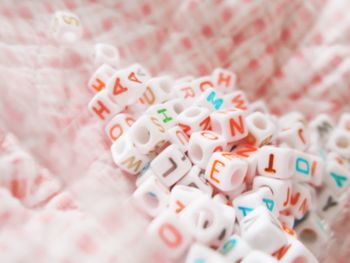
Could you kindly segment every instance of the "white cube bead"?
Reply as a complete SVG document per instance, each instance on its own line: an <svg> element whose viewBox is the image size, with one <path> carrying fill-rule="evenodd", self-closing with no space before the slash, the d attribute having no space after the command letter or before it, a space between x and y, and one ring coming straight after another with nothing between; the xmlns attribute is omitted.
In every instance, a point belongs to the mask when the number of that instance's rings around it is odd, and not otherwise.
<svg viewBox="0 0 350 263"><path fill-rule="evenodd" d="M158 176L161 182L167 186L171 186L184 177L186 173L190 171L192 164L188 158L177 146L172 144L164 150L155 158L151 161L150 167L154 173Z"/></svg>
<svg viewBox="0 0 350 263"><path fill-rule="evenodd" d="M165 211L154 219L148 227L148 234L155 247L156 251L161 251L165 253L169 258L173 259L177 259L184 255L185 251L190 247L192 240L192 236L186 229L181 221L176 215L176 214L170 211Z"/></svg>
<svg viewBox="0 0 350 263"><path fill-rule="evenodd" d="M238 235L236 234L230 237L226 240L225 241L219 250L219 252L223 255L231 262L239 262L250 253L252 249L251 248L245 240Z"/></svg>
<svg viewBox="0 0 350 263"><path fill-rule="evenodd" d="M123 170L131 174L138 174L150 160L147 156L140 153L133 144L128 134L124 134L116 141L112 144L111 149L112 156L113 160L118 167Z"/></svg>
<svg viewBox="0 0 350 263"><path fill-rule="evenodd" d="M290 203L290 198L292 191L292 185L290 180L282 180L277 178L273 178L264 176L258 176L254 178L253 187L253 189L257 189L261 187L268 187L271 189L279 211L283 210L288 208Z"/></svg>
<svg viewBox="0 0 350 263"><path fill-rule="evenodd" d="M242 185L247 171L248 166L247 162L243 159L239 158L234 154L229 152L214 152L207 163L205 174L205 178L214 186L219 189L223 191L231 191L236 189Z"/></svg>
<svg viewBox="0 0 350 263"><path fill-rule="evenodd" d="M168 136L169 134L169 141L173 144L177 145L180 149L181 151L186 152L188 151L189 140L189 136L177 125L167 130Z"/></svg>
<svg viewBox="0 0 350 263"><path fill-rule="evenodd" d="M323 144L324 142L328 140L329 136L334 128L335 125L332 118L328 115L324 114L320 114L310 121L308 127L310 131L311 135L311 141L315 143L319 143Z"/></svg>
<svg viewBox="0 0 350 263"><path fill-rule="evenodd" d="M112 99L114 101L120 105L125 106L129 105L133 103L142 96L146 89L146 82L149 77L146 71L142 66L138 65L134 65L126 69L116 72L109 80L106 87L108 93Z"/></svg>
<svg viewBox="0 0 350 263"><path fill-rule="evenodd" d="M142 115L132 126L128 132L132 141L140 152L144 154L148 154L155 153L159 152L158 149L162 149L167 142L168 144L169 137L166 131L166 129L162 124L160 120L156 116Z"/></svg>
<svg viewBox="0 0 350 263"><path fill-rule="evenodd" d="M275 133L276 130L275 125L267 115L260 112L254 112L246 117L245 119L247 128L248 128L248 135L244 140L246 143L260 147L271 142Z"/></svg>
<svg viewBox="0 0 350 263"><path fill-rule="evenodd" d="M158 104L151 106L146 110L145 114L157 116L158 119L161 120L162 125L167 129L168 129L175 126L177 123L176 121L177 115L173 110L172 108L168 107L164 104Z"/></svg>
<svg viewBox="0 0 350 263"><path fill-rule="evenodd" d="M224 94L226 94L234 91L236 87L237 77L232 71L221 68L216 68L212 73L212 80L214 84L214 88L220 92Z"/></svg>
<svg viewBox="0 0 350 263"><path fill-rule="evenodd" d="M208 247L196 242L196 243L192 244L192 245L186 257L185 262L186 263L228 263L230 262L216 251Z"/></svg>
<svg viewBox="0 0 350 263"><path fill-rule="evenodd" d="M340 201L338 196L331 191L330 191L326 186L321 189L318 192L316 204L317 210L316 210L319 215L323 218L327 218L337 214L341 208L341 201Z"/></svg>
<svg viewBox="0 0 350 263"><path fill-rule="evenodd" d="M296 219L301 219L308 211L311 207L311 195L310 191L307 186L299 183L293 184L291 197L290 202L290 204L291 210Z"/></svg>
<svg viewBox="0 0 350 263"><path fill-rule="evenodd" d="M219 246L226 238L232 234L235 218L235 213L232 207L227 206L216 202L206 195L203 195L190 204L184 209L180 215L180 218L190 232L198 242L208 245L215 246Z"/></svg>
<svg viewBox="0 0 350 263"><path fill-rule="evenodd" d="M238 109L228 109L224 110L219 110L214 112L210 115L212 131L213 131L221 135L226 141L230 143L239 141L248 135L248 130L245 123L245 119L244 112Z"/></svg>
<svg viewBox="0 0 350 263"><path fill-rule="evenodd" d="M249 103L247 98L244 92L240 90L239 90L228 93L224 97L224 104L223 108L225 109L236 108L243 110L247 110L248 108Z"/></svg>
<svg viewBox="0 0 350 263"><path fill-rule="evenodd" d="M113 101L112 100L109 96L107 90L103 90L95 94L95 95L89 103L88 108L91 113L98 118L97 119L103 123L109 122L108 121L123 110L123 107Z"/></svg>
<svg viewBox="0 0 350 263"><path fill-rule="evenodd" d="M276 253L273 255L282 263L291 263L302 262L312 263L316 263L320 262L315 258L315 256L303 245L304 244L294 237L288 237L288 244L283 247Z"/></svg>
<svg viewBox="0 0 350 263"><path fill-rule="evenodd" d="M71 12L63 11L57 11L54 15L51 26L52 33L54 38L59 42L66 43L72 43L78 40L82 35L82 29L81 22L78 16L75 14Z"/></svg>
<svg viewBox="0 0 350 263"><path fill-rule="evenodd" d="M340 118L337 127L345 131L349 134L350 134L350 113L343 113Z"/></svg>
<svg viewBox="0 0 350 263"><path fill-rule="evenodd" d="M214 110L219 110L223 107L224 103L223 95L221 94L213 88L207 88L195 101L195 105L206 108L211 112L216 111Z"/></svg>
<svg viewBox="0 0 350 263"><path fill-rule="evenodd" d="M93 57L95 66L98 67L103 64L107 64L115 68L118 68L120 61L120 55L118 49L112 45L104 43L99 43L95 45Z"/></svg>
<svg viewBox="0 0 350 263"><path fill-rule="evenodd" d="M339 129L335 129L330 135L330 136L327 143L327 148L332 151L336 152L344 157L349 159L350 153L350 134L346 131Z"/></svg>
<svg viewBox="0 0 350 263"><path fill-rule="evenodd" d="M214 84L212 79L211 76L205 76L191 80L191 86L195 92L197 97L201 95L200 94L204 93L207 89L212 88L214 88Z"/></svg>
<svg viewBox="0 0 350 263"><path fill-rule="evenodd" d="M105 127L105 132L107 136L112 142L115 141L128 130L132 126L135 121L133 117L129 114L123 113L121 113L116 115L109 121Z"/></svg>
<svg viewBox="0 0 350 263"><path fill-rule="evenodd" d="M287 244L287 237L282 228L280 224L274 215L268 211L265 207L258 207L253 211L246 216L240 223L241 229L241 236L252 248L260 250L265 252L269 254L273 253L283 246Z"/></svg>
<svg viewBox="0 0 350 263"><path fill-rule="evenodd" d="M203 130L209 130L211 126L210 125L210 112L207 108L195 106L191 106L182 111L182 113L177 116L177 120L176 120L178 124L189 137L192 133L195 132Z"/></svg>
<svg viewBox="0 0 350 263"><path fill-rule="evenodd" d="M283 213L281 211L278 217L279 222L281 223L283 228L289 227L287 228L289 229L293 229L295 221L295 219L293 215L289 212L284 213L284 210Z"/></svg>
<svg viewBox="0 0 350 263"><path fill-rule="evenodd" d="M209 160L214 152L221 151L225 151L226 142L224 138L217 134L213 132L209 131L203 131L199 132L194 132L190 138L188 154L193 163L200 167L200 168L205 169L207 165Z"/></svg>
<svg viewBox="0 0 350 263"><path fill-rule="evenodd" d="M176 97L184 100L188 102L193 102L195 98L199 95L192 86L191 83L192 79L187 79L189 80L180 81L176 82L174 86L173 85L174 92L175 90Z"/></svg>
<svg viewBox="0 0 350 263"><path fill-rule="evenodd" d="M169 76L160 76L162 77L157 77L149 79L146 83L147 89L141 98L148 105L153 105L165 102L174 97L175 92L172 88L173 79Z"/></svg>
<svg viewBox="0 0 350 263"><path fill-rule="evenodd" d="M159 179L153 176L154 177L150 177L137 188L133 194L133 200L136 206L142 211L149 216L154 217L159 214L167 208L169 201L170 193L168 189L159 181Z"/></svg>
<svg viewBox="0 0 350 263"><path fill-rule="evenodd" d="M298 181L303 182L308 182L314 184L312 185L320 186L322 183L324 174L324 170L325 168L323 159L315 155L305 153L305 152L298 151L294 151L295 161L295 168L293 178Z"/></svg>
<svg viewBox="0 0 350 263"><path fill-rule="evenodd" d="M264 206L272 213L276 215L278 214L278 210L275 199L271 191L268 187L262 187L255 190L248 191L239 196L234 199L232 203L234 208L235 208L236 214L238 221L240 221L244 218L259 206Z"/></svg>
<svg viewBox="0 0 350 263"><path fill-rule="evenodd" d="M245 160L247 160L246 161L248 165L246 181L247 183L251 183L256 175L257 174L258 156L258 148L254 146L247 144L240 144L231 151L236 154L239 157Z"/></svg>
<svg viewBox="0 0 350 263"><path fill-rule="evenodd" d="M243 263L277 263L278 261L276 259L271 256L267 254L257 250L253 250L240 262Z"/></svg>
<svg viewBox="0 0 350 263"><path fill-rule="evenodd" d="M114 69L110 66L106 64L102 64L101 66L97 68L90 78L88 84L89 89L93 91L94 92L98 92L105 88L106 85L110 78L115 74L116 70Z"/></svg>
<svg viewBox="0 0 350 263"><path fill-rule="evenodd" d="M309 135L306 128L304 124L300 122L295 122L293 123L279 131L277 137L279 144L285 144L292 148L300 150L305 150L308 146L310 142Z"/></svg>
<svg viewBox="0 0 350 263"><path fill-rule="evenodd" d="M288 148L281 148L273 146L264 146L259 149L258 156L258 173L265 176L282 179L287 179L292 176L294 171L295 159L293 150Z"/></svg>
<svg viewBox="0 0 350 263"><path fill-rule="evenodd" d="M317 253L325 247L329 241L328 233L327 233L325 225L317 215L311 212L307 216L307 218L297 225L295 229L297 233L298 239L308 248L313 252Z"/></svg>
<svg viewBox="0 0 350 263"><path fill-rule="evenodd" d="M286 128L289 128L295 124L300 123L304 125L305 128L306 122L305 116L300 112L298 111L293 111L286 114L285 114L278 119L278 126L280 130L282 130Z"/></svg>
<svg viewBox="0 0 350 263"><path fill-rule="evenodd" d="M167 107L171 108L176 114L177 115L181 114L189 105L188 106L188 102L183 99L182 99L174 98L176 99L171 99L165 102L164 105Z"/></svg>
<svg viewBox="0 0 350 263"><path fill-rule="evenodd" d="M202 191L196 188L177 184L171 190L170 198L169 203L169 209L178 214L182 212L182 210L195 200L204 194Z"/></svg>
<svg viewBox="0 0 350 263"><path fill-rule="evenodd" d="M324 181L329 190L333 192L334 194L339 195L346 191L348 189L350 182L350 172L348 168L344 164L340 163L336 160L334 160L330 159L330 160L326 162L326 172L324 176Z"/></svg>
<svg viewBox="0 0 350 263"><path fill-rule="evenodd" d="M184 185L197 188L212 197L213 189L204 177L204 170L195 165L191 167L191 170L176 184Z"/></svg>

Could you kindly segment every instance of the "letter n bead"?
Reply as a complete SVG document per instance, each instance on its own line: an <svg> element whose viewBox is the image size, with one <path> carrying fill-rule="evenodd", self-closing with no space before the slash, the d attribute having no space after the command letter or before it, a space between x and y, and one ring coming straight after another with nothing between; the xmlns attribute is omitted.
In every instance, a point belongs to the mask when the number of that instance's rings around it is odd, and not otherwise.
<svg viewBox="0 0 350 263"><path fill-rule="evenodd" d="M192 240L191 236L184 226L182 221L178 218L174 212L170 211L164 211L152 221L148 228L148 234L150 238L149 240L153 242L154 248L165 253L169 258L173 259L177 259L184 255L185 251L189 248Z"/></svg>
<svg viewBox="0 0 350 263"><path fill-rule="evenodd" d="M192 164L188 158L177 146L172 144L164 150L156 157L151 161L150 167L155 174L159 178L161 182L167 186L171 186L181 179L186 173L190 171Z"/></svg>

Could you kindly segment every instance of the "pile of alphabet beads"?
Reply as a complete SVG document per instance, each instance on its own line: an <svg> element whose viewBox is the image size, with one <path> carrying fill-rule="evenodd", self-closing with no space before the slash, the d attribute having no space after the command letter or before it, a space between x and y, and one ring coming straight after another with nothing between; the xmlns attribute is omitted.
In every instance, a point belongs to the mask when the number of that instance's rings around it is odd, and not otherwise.
<svg viewBox="0 0 350 263"><path fill-rule="evenodd" d="M269 113L265 104L261 101L249 103L244 92L238 89L236 83L237 77L233 72L219 68L214 70L211 75L195 78L190 76L178 79L168 76L152 77L139 63L118 71L108 60L116 64L118 51L107 45L96 45L95 58L100 64L92 75L88 85L95 94L88 106L89 111L100 121L106 136L111 142L111 152L114 162L126 175L136 179L136 189L132 196L135 206L151 221L147 231L147 236L157 252L171 260L190 263L209 262L240 262L244 263L263 262L318 262L314 254L319 256L331 234L325 222L338 211L349 184L350 134L350 114L343 114L336 125L328 115L321 115L308 122L300 112L294 112L278 117Z"/></svg>

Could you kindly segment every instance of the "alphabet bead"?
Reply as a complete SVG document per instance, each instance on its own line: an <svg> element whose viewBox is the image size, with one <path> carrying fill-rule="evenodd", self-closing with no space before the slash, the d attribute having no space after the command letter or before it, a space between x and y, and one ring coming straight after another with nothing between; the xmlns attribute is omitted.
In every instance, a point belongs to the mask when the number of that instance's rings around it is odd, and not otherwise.
<svg viewBox="0 0 350 263"><path fill-rule="evenodd" d="M301 182L308 182L314 184L312 185L320 186L323 180L324 170L324 164L323 160L319 157L315 155L308 154L300 151L294 151L295 161L295 168L293 178Z"/></svg>
<svg viewBox="0 0 350 263"><path fill-rule="evenodd" d="M260 147L271 142L273 138L275 131L275 127L274 123L270 120L268 116L260 112L254 112L246 117L245 122L246 120L246 124L248 131L248 136L243 140L247 143L256 146Z"/></svg>
<svg viewBox="0 0 350 263"><path fill-rule="evenodd" d="M133 194L133 200L136 206L142 211L151 217L155 217L167 208L169 201L170 193L168 189L163 185L161 183L155 176L151 176L138 187Z"/></svg>
<svg viewBox="0 0 350 263"><path fill-rule="evenodd" d="M135 121L133 117L129 114L123 113L121 113L116 115L109 121L105 127L105 132L107 136L112 142L115 141L128 130L132 126Z"/></svg>
<svg viewBox="0 0 350 263"><path fill-rule="evenodd" d="M164 103L165 106L168 107L173 110L176 114L177 115L181 114L188 106L188 102L182 99L171 99Z"/></svg>
<svg viewBox="0 0 350 263"><path fill-rule="evenodd" d="M280 212L279 216L278 217L279 222L281 222L283 228L288 227L289 229L293 229L295 221L295 219L293 215L288 211L285 210L285 211ZM293 231L293 235L295 234Z"/></svg>
<svg viewBox="0 0 350 263"><path fill-rule="evenodd" d="M277 139L280 144L284 144L288 145L288 146L298 150L304 150L308 147L309 143L309 136L305 126L301 123L300 122L296 122L291 124L285 128L284 128L278 132Z"/></svg>
<svg viewBox="0 0 350 263"><path fill-rule="evenodd" d="M313 143L319 143L323 144L326 140L327 141L331 132L334 128L334 123L332 119L329 115L325 114L320 114L310 121L309 125L309 129L312 136L310 136L311 140L313 137Z"/></svg>
<svg viewBox="0 0 350 263"><path fill-rule="evenodd" d="M278 261L271 256L267 254L257 250L254 250L247 255L241 262L242 263L262 263L260 262L269 263L277 263Z"/></svg>
<svg viewBox="0 0 350 263"><path fill-rule="evenodd" d="M159 178L161 182L167 186L171 186L184 177L186 173L190 171L192 165L190 161L186 155L182 152L180 150L176 145L170 145L164 150L155 158L151 162L150 166L152 170Z"/></svg>
<svg viewBox="0 0 350 263"><path fill-rule="evenodd" d="M261 187L267 187L271 189L274 197L274 200L276 200L276 205L279 211L283 210L288 208L290 203L290 198L292 191L292 185L290 180L283 180L275 178L268 177L262 176L258 176L254 178L253 187L253 189L257 189Z"/></svg>
<svg viewBox="0 0 350 263"><path fill-rule="evenodd" d="M234 210L230 207L216 202L206 195L204 195L189 204L186 208L184 208L180 215L180 218L185 225L188 230L194 237L200 243L212 246L219 246L226 238L232 234L235 218L235 214Z"/></svg>
<svg viewBox="0 0 350 263"><path fill-rule="evenodd" d="M173 110L172 108L168 107L164 104L157 104L148 108L145 114L152 115L156 116L159 120L161 120L162 125L167 129L168 129L176 125L176 121L177 115Z"/></svg>
<svg viewBox="0 0 350 263"><path fill-rule="evenodd" d="M99 43L95 45L93 57L95 66L98 67L103 64L106 64L111 66L115 68L118 68L120 61L120 55L118 49L112 45L103 43Z"/></svg>
<svg viewBox="0 0 350 263"><path fill-rule="evenodd" d="M208 89L210 88L214 88L214 84L212 79L211 76L206 76L198 78L192 80L191 82L191 86L195 92L196 96L198 97Z"/></svg>
<svg viewBox="0 0 350 263"><path fill-rule="evenodd" d="M236 87L237 78L235 74L232 71L220 68L218 68L213 71L212 76L212 80L215 86L214 87L215 89L224 94L228 93L233 92Z"/></svg>
<svg viewBox="0 0 350 263"><path fill-rule="evenodd" d="M177 145L182 152L186 152L188 151L189 137L178 125L175 125L175 126L169 129L168 130L167 132L169 136L169 141L173 144Z"/></svg>
<svg viewBox="0 0 350 263"><path fill-rule="evenodd" d="M280 148L272 146L264 146L259 149L258 156L258 173L265 176L277 178L282 179L287 179L291 177L294 171L295 158L293 150L286 148Z"/></svg>
<svg viewBox="0 0 350 263"><path fill-rule="evenodd" d="M223 109L237 108L238 109L243 110L247 110L248 108L249 103L244 92L240 90L237 90L225 95L224 98L224 104Z"/></svg>
<svg viewBox="0 0 350 263"><path fill-rule="evenodd" d="M350 154L350 134L346 131L339 129L335 129L330 135L330 136L327 143L327 147L328 149L337 153L341 155L346 158L349 158Z"/></svg>
<svg viewBox="0 0 350 263"><path fill-rule="evenodd" d="M113 160L118 167L123 170L131 174L138 174L144 167L148 163L149 159L147 156L140 153L133 144L128 134L124 134L116 141L112 144L111 149Z"/></svg>
<svg viewBox="0 0 350 263"><path fill-rule="evenodd" d="M103 64L99 67L98 67L91 77L88 83L88 88L94 92L98 92L105 88L106 85L109 79L114 75L116 71L110 66L106 64Z"/></svg>
<svg viewBox="0 0 350 263"><path fill-rule="evenodd" d="M148 228L148 235L153 244L157 250L163 251L169 258L173 259L177 259L184 255L185 251L189 248L192 240L191 236L184 226L182 221L171 211L165 211L157 216L151 223Z"/></svg>
<svg viewBox="0 0 350 263"><path fill-rule="evenodd" d="M106 90L102 90L94 96L92 100L89 102L88 107L90 113L97 117L100 122L104 123L108 122L111 118L123 110L123 107L116 103L112 101L110 97L109 98L108 93Z"/></svg>
<svg viewBox="0 0 350 263"><path fill-rule="evenodd" d="M182 212L182 210L186 207L192 202L204 194L202 191L197 188L181 185L176 184L173 188L172 188L170 196L169 204L169 208L173 211L178 214Z"/></svg>
<svg viewBox="0 0 350 263"><path fill-rule="evenodd" d="M207 194L212 197L213 189L210 185L209 185L207 181L204 177L204 170L200 169L198 166L194 165L191 169L178 183L179 184L197 188L201 190L202 192Z"/></svg>
<svg viewBox="0 0 350 263"><path fill-rule="evenodd" d="M318 192L316 205L317 207L317 214L318 214L323 218L328 218L328 216L336 215L341 208L341 202L340 198L326 187L322 187Z"/></svg>
<svg viewBox="0 0 350 263"><path fill-rule="evenodd" d="M294 237L288 237L288 244L282 247L281 249L274 253L274 257L280 261L278 262L285 263L305 262L312 263L317 263L318 261L310 251L298 240Z"/></svg>
<svg viewBox="0 0 350 263"><path fill-rule="evenodd" d="M193 80L191 79L184 79L186 80L176 82L173 88L177 97L184 100L188 102L193 102L196 97L198 95L193 87L191 81Z"/></svg>
<svg viewBox="0 0 350 263"><path fill-rule="evenodd" d="M225 140L219 135L213 132L209 131L202 131L193 133L191 137L190 136L188 155L192 162L201 168L205 169L209 160L214 152L220 151L224 151L226 144Z"/></svg>
<svg viewBox="0 0 350 263"><path fill-rule="evenodd" d="M211 126L212 130L220 135L229 143L237 142L242 139L248 135L248 130L245 123L244 112L238 109L229 109L225 110L220 110L213 112L210 116L211 122Z"/></svg>
<svg viewBox="0 0 350 263"><path fill-rule="evenodd" d="M224 103L223 95L221 94L213 88L207 88L195 101L195 105L197 105L201 107L205 107L206 108L211 112L218 110L219 110L223 107Z"/></svg>
<svg viewBox="0 0 350 263"><path fill-rule="evenodd" d="M292 193L290 201L291 209L291 210L293 214L296 219L301 219L308 211L311 207L311 195L310 191L307 186L297 183L298 184L293 184L292 189Z"/></svg>
<svg viewBox="0 0 350 263"><path fill-rule="evenodd" d="M304 115L300 112L296 111L292 111L292 112L286 114L282 116L278 119L278 126L280 130L282 130L286 128L289 128L295 124L300 123L298 124L302 124L305 128L306 124L306 120Z"/></svg>
<svg viewBox="0 0 350 263"><path fill-rule="evenodd" d="M70 12L64 11L59 11L55 12L54 17L52 21L51 28L53 37L59 42L66 43L72 43L76 41L81 37L82 33L82 29L81 22L79 18L76 14Z"/></svg>
<svg viewBox="0 0 350 263"><path fill-rule="evenodd" d="M214 152L210 158L205 172L205 178L214 186L219 189L223 191L231 191L236 189L242 185L247 171L248 166L245 160L238 158L235 154L228 152Z"/></svg>
<svg viewBox="0 0 350 263"><path fill-rule="evenodd" d="M235 234L230 237L226 240L225 241L219 250L220 253L231 262L239 262L251 252L251 249L247 242L238 235Z"/></svg>
<svg viewBox="0 0 350 263"><path fill-rule="evenodd" d="M282 229L282 227L276 218L269 210L262 206L255 209L245 217L244 217L240 223L241 229L241 236L252 248L260 250L266 253L271 254L277 251L277 250L288 243L286 235Z"/></svg>
<svg viewBox="0 0 350 263"><path fill-rule="evenodd" d="M234 199L232 203L234 208L235 208L236 214L238 221L240 221L249 214L255 209L260 206L264 206L271 212L277 215L278 214L278 210L275 199L271 191L268 187L260 187L259 189L248 191L239 196Z"/></svg>
<svg viewBox="0 0 350 263"><path fill-rule="evenodd" d="M185 260L185 263L230 263L226 259L217 252L214 250L197 242L191 246L191 247L189 251Z"/></svg>
<svg viewBox="0 0 350 263"><path fill-rule="evenodd" d="M141 98L147 105L153 105L165 102L169 100L174 97L174 92L172 88L172 78L169 76L163 76L161 77L157 77L149 79L146 83L147 89Z"/></svg>
<svg viewBox="0 0 350 263"><path fill-rule="evenodd" d="M324 176L324 181L327 186L334 194L339 195L341 194L349 187L350 175L349 169L345 168L347 167L342 163L337 162L342 160L340 159L337 160L333 160L327 161L326 166L326 172Z"/></svg>
<svg viewBox="0 0 350 263"><path fill-rule="evenodd" d="M210 112L207 108L195 106L191 106L181 112L183 113L178 115L177 120L178 125L182 128L185 133L190 137L192 133L203 130L209 130L211 126L210 125Z"/></svg>
<svg viewBox="0 0 350 263"><path fill-rule="evenodd" d="M247 162L248 166L247 173L245 181L246 182L250 184L257 173L258 155L258 148L254 146L247 144L240 144L239 146L234 148L232 152L236 154L239 157L243 159Z"/></svg>
<svg viewBox="0 0 350 263"><path fill-rule="evenodd" d="M168 143L169 137L164 126L163 126L161 121L155 116L143 115L135 122L129 130L130 137L133 142L138 150L143 154L155 154L159 152Z"/></svg>

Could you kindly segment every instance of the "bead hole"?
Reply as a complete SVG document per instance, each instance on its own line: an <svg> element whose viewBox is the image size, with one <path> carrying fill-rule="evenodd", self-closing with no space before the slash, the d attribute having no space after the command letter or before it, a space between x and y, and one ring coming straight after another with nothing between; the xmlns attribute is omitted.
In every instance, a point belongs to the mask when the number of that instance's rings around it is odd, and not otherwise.
<svg viewBox="0 0 350 263"><path fill-rule="evenodd" d="M343 136L339 136L336 140L336 144L339 148L343 148L344 149L349 147L349 143L347 139L348 138L346 138Z"/></svg>
<svg viewBox="0 0 350 263"><path fill-rule="evenodd" d="M254 117L253 123L257 128L263 130L267 128L267 123L265 119L261 117L256 117L255 119Z"/></svg>
<svg viewBox="0 0 350 263"><path fill-rule="evenodd" d="M145 144L149 142L151 136L149 131L146 126L142 126L138 128L134 133L136 141L141 144Z"/></svg>
<svg viewBox="0 0 350 263"><path fill-rule="evenodd" d="M300 239L305 242L308 243L314 243L317 239L317 234L314 230L307 228L305 228L300 234Z"/></svg>

